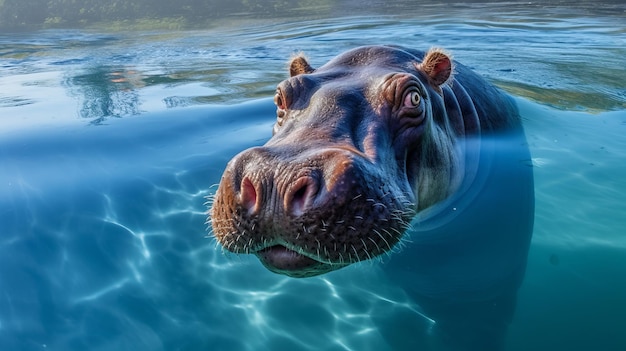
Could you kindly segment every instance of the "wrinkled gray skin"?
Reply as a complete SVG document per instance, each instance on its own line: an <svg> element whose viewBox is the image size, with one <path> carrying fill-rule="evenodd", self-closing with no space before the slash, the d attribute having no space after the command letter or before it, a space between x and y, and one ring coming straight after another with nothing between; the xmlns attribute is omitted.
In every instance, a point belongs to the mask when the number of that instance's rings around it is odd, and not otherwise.
<svg viewBox="0 0 626 351"><path fill-rule="evenodd" d="M295 277L305 277L325 273L356 262L388 254L382 268L421 304L426 314L436 322L434 333L453 350L500 350L514 310L516 293L523 278L533 222L533 186L530 159L517 109L512 100L465 67L455 62L442 50L431 50L427 53L391 46L360 47L341 55L316 70L302 57L295 57L290 64L291 77L278 85L276 96L277 116L273 137L263 146L243 151L229 162L217 191L210 214L213 232L219 243L231 252L255 254L269 270ZM410 242L395 254L390 252L407 236Z"/></svg>

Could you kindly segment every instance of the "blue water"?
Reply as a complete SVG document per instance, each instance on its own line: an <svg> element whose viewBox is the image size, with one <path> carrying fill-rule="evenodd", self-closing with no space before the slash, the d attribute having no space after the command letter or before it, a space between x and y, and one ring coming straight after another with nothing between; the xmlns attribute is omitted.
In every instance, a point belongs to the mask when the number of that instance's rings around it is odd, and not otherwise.
<svg viewBox="0 0 626 351"><path fill-rule="evenodd" d="M275 115L271 99L276 84L286 77L286 62L293 53L303 50L316 67L346 49L365 44L390 43L425 49L431 46L444 46L459 60L515 96L521 110L532 155L535 175L536 218L526 277L520 291L516 313L508 333L507 350L626 350L626 151L626 6L618 3L571 4L560 6L509 3L403 6L395 4L375 16L367 9L314 12L303 18L223 20L207 28L182 31L47 30L27 33L0 33L0 339L0 350L433 350L427 331L430 324L408 294L384 274L381 262L365 262L317 278L291 279L268 272L255 258L223 253L209 234L206 222L206 196L213 193L227 161L237 152L268 140Z"/></svg>

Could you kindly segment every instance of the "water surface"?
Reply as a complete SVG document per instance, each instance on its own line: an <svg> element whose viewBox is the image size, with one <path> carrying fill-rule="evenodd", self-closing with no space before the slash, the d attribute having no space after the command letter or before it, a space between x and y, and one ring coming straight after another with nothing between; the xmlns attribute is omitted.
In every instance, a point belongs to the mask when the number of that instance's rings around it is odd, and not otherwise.
<svg viewBox="0 0 626 351"><path fill-rule="evenodd" d="M398 1L375 14L364 5L347 2L332 12L325 7L301 17L263 18L240 17L185 31L114 31L75 29L0 34L0 224L0 350L184 349L189 350L392 350L429 349L421 331L427 323L409 297L382 274L381 262L365 263L314 279L290 279L267 272L254 258L225 255L207 235L205 197L213 192L227 160L241 150L269 139L275 115L271 100L276 84L286 77L286 60L303 50L316 67L344 50L366 44L397 44L423 49L438 45L451 51L456 58L515 96L520 106L535 167L536 223L526 277L507 342L509 350L626 350L626 219L626 84L626 33L624 4L614 3L550 6L539 3L436 4L417 6Z"/></svg>

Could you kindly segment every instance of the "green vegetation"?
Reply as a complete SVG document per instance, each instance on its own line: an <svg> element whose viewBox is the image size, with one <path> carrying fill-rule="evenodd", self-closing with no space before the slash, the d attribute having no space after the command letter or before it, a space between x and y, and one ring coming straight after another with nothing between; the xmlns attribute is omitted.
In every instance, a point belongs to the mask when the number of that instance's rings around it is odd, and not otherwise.
<svg viewBox="0 0 626 351"><path fill-rule="evenodd" d="M274 15L285 11L289 9L306 8L312 5L327 4L327 1L299 0L179 0L175 1L157 0L0 0L0 29L21 29L60 27L78 27L106 23L120 26L127 25L143 27L162 26L173 29L184 27L188 25L233 14L243 14L253 12L257 15Z"/></svg>

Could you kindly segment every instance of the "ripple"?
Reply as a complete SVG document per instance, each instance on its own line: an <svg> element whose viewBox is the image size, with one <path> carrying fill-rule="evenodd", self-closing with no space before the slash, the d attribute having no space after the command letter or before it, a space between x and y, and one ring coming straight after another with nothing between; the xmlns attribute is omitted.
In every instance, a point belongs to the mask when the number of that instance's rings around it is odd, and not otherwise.
<svg viewBox="0 0 626 351"><path fill-rule="evenodd" d="M0 97L0 108L7 107L16 107L34 104L37 100L20 97Z"/></svg>

